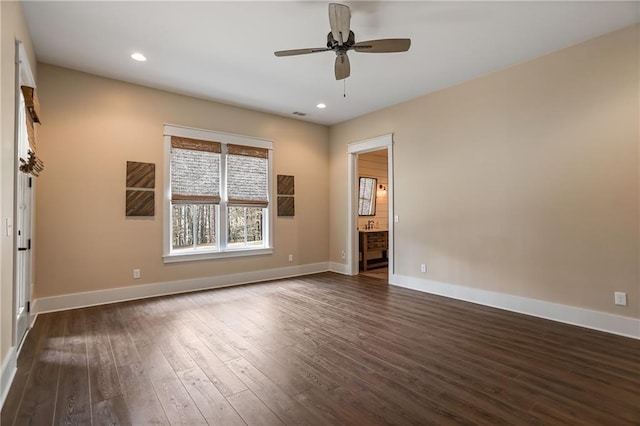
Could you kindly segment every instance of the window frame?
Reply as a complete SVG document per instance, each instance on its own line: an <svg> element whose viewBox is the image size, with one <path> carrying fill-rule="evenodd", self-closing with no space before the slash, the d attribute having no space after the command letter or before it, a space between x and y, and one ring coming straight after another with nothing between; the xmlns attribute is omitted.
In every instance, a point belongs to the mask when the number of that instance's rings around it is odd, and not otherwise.
<svg viewBox="0 0 640 426"><path fill-rule="evenodd" d="M272 194L273 182L273 141L265 139L170 124L164 124L164 158L163 211L164 215L163 226L163 262L167 263L248 256L273 254L273 216L274 206ZM222 147L220 170L220 202L217 206L216 223L216 249L204 249L182 250L178 252L171 252L172 241L171 180L170 166L171 158L171 136L188 138L220 143ZM247 247L227 249L225 244L228 237L227 210L226 165L227 144L241 145L258 148L268 149L269 153L267 160L267 189L268 203L266 208L263 229L264 246L255 248Z"/></svg>

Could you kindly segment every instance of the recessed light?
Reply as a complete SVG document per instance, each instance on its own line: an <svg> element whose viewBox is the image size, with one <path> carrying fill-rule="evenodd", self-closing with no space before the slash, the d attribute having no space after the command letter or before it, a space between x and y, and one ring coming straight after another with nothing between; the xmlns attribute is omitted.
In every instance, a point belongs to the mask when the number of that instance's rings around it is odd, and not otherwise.
<svg viewBox="0 0 640 426"><path fill-rule="evenodd" d="M324 103L320 103L316 105L318 107L316 108L322 109L326 108L326 105Z"/></svg>
<svg viewBox="0 0 640 426"><path fill-rule="evenodd" d="M141 61L146 61L147 59L142 53L136 52L132 54L131 53L131 58L137 61L143 62Z"/></svg>

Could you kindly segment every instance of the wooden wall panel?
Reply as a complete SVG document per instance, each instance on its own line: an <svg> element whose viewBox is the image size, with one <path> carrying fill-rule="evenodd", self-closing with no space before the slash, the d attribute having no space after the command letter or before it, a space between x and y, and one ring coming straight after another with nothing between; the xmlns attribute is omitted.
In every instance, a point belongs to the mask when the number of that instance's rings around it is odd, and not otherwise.
<svg viewBox="0 0 640 426"><path fill-rule="evenodd" d="M126 188L155 188L155 164L151 163L147 163L127 161L127 167Z"/></svg>
<svg viewBox="0 0 640 426"><path fill-rule="evenodd" d="M138 162L127 161L126 172L126 203L125 212L126 216L154 216L154 212L155 199L154 195L155 191L155 164Z"/></svg>
<svg viewBox="0 0 640 426"><path fill-rule="evenodd" d="M154 191L134 190L126 190L126 216L154 216Z"/></svg>

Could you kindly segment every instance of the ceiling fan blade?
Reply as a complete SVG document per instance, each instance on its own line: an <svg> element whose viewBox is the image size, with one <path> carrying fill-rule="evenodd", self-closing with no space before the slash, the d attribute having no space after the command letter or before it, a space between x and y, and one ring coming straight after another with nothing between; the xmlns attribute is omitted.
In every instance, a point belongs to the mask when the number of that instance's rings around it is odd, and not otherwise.
<svg viewBox="0 0 640 426"><path fill-rule="evenodd" d="M335 68L335 76L336 80L341 80L346 78L350 76L350 64L348 56L346 54L336 55Z"/></svg>
<svg viewBox="0 0 640 426"><path fill-rule="evenodd" d="M329 3L329 18L330 26L333 38L341 45L345 43L348 39L350 30L350 10L348 6L336 3Z"/></svg>
<svg viewBox="0 0 640 426"><path fill-rule="evenodd" d="M359 42L352 45L351 49L352 49L358 52L367 53L382 53L403 52L409 50L411 43L411 39L380 39L378 40L372 40Z"/></svg>
<svg viewBox="0 0 640 426"><path fill-rule="evenodd" d="M288 50L278 51L274 52L275 56L280 57L298 55L329 51L332 49L324 48L306 48L304 49L300 49Z"/></svg>

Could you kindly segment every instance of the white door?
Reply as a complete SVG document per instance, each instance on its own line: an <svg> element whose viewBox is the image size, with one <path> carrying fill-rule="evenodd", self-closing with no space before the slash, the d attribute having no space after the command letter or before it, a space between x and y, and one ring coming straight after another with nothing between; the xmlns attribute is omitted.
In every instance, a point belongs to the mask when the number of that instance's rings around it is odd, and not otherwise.
<svg viewBox="0 0 640 426"><path fill-rule="evenodd" d="M28 305L30 297L31 271L31 181L31 177L19 171L17 186L17 209L16 224L17 242L16 265L16 312L17 316L16 321L16 341L19 345L27 330L29 313Z"/></svg>
<svg viewBox="0 0 640 426"><path fill-rule="evenodd" d="M16 193L15 240L16 244L15 267L15 283L16 345L20 345L28 327L29 321L29 307L31 284L31 266L32 200L32 179L29 175L18 170L16 176ZM18 110L18 118L17 147L16 152L19 163L19 158L27 159L29 146L26 128L25 106L23 97L21 95Z"/></svg>

